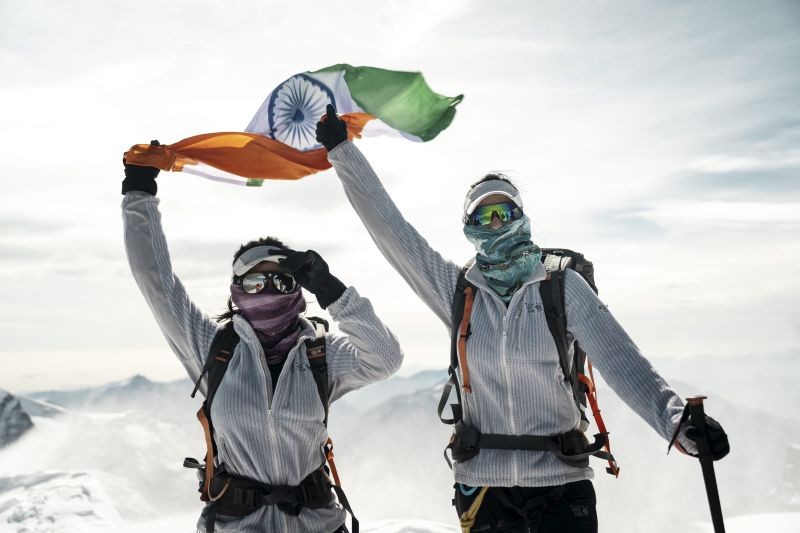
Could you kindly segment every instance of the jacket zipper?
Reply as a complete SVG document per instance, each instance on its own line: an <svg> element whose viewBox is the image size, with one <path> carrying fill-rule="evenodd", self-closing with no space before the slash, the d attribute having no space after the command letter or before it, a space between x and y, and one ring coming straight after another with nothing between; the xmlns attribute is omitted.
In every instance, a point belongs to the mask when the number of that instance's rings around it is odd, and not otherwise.
<svg viewBox="0 0 800 533"><path fill-rule="evenodd" d="M492 298L496 300L504 311L503 318L502 343L502 358L501 358L506 386L506 393L509 412L508 412L511 434L516 434L516 428L515 419L513 413L513 402L507 356L507 320L513 304L520 294L526 290L532 284L542 281L540 278L535 280L530 280L521 286L513 295L507 307L500 297L490 287L482 287L486 293L490 294ZM519 481L519 470L517 458L518 454L514 453L512 456L512 468L514 485L517 485Z"/></svg>
<svg viewBox="0 0 800 533"><path fill-rule="evenodd" d="M511 432L512 435L516 435L516 428L513 407L513 402L507 356L507 312L503 317L502 344L502 360L504 375L506 383L506 391L508 407L508 414ZM518 473L517 454L512 452L512 465L514 485L517 485Z"/></svg>
<svg viewBox="0 0 800 533"><path fill-rule="evenodd" d="M511 313L513 307L520 294L524 292L534 282L529 282L524 285L513 294L503 317L503 361L506 377L509 412L509 417L512 434L517 434L513 407L514 407L511 389L510 377L508 372L507 351L507 321ZM513 481L516 486L519 482L519 476L518 453L513 453L512 458Z"/></svg>
<svg viewBox="0 0 800 533"><path fill-rule="evenodd" d="M270 372L266 362L266 357L259 343L256 344L256 354L263 372L267 393L267 411L271 413L275 392L272 387ZM276 384L276 390L277 388L277 382Z"/></svg>

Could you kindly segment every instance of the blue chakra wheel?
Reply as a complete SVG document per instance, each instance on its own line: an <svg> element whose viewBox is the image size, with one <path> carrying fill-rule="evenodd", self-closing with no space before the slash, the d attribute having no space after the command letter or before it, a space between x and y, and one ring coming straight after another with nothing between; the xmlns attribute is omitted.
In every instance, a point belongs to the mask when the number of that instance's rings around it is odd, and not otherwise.
<svg viewBox="0 0 800 533"><path fill-rule="evenodd" d="M317 80L305 74L298 74L283 82L271 95L268 106L268 132L271 138L300 150L305 151L321 147L316 140L316 125L320 118L325 112L327 103L335 104L334 95L330 88Z"/></svg>

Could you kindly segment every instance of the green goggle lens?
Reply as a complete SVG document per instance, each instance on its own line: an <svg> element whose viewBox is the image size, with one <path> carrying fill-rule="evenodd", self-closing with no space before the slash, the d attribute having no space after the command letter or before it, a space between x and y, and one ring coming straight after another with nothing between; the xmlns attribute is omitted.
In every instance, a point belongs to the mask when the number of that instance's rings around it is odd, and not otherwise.
<svg viewBox="0 0 800 533"><path fill-rule="evenodd" d="M522 217L522 209L512 202L504 202L502 203L482 205L478 206L468 218L467 223L474 226L482 226L490 224L494 215L497 215L500 221L504 224L512 220L516 220Z"/></svg>

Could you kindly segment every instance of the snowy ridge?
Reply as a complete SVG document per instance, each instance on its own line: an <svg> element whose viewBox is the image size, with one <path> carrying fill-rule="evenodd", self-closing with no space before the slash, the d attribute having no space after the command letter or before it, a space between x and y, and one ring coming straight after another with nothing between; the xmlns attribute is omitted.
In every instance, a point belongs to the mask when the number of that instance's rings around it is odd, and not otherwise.
<svg viewBox="0 0 800 533"><path fill-rule="evenodd" d="M33 423L30 417L22 408L18 399L10 393L0 390L0 448L8 445L15 441L33 427Z"/></svg>
<svg viewBox="0 0 800 533"><path fill-rule="evenodd" d="M67 413L67 409L61 406L49 402L45 400L34 399L24 395L20 395L18 398L22 409L31 417L52 417Z"/></svg>

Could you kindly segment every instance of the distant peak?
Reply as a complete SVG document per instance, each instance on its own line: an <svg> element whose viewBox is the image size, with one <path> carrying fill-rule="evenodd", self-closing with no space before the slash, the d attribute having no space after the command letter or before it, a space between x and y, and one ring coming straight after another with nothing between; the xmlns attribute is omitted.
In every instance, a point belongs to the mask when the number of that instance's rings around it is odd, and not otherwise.
<svg viewBox="0 0 800 533"><path fill-rule="evenodd" d="M125 388L135 388L152 385L152 382L147 378L140 374L136 374L128 378L116 382L112 382L105 386L106 391L107 390Z"/></svg>

